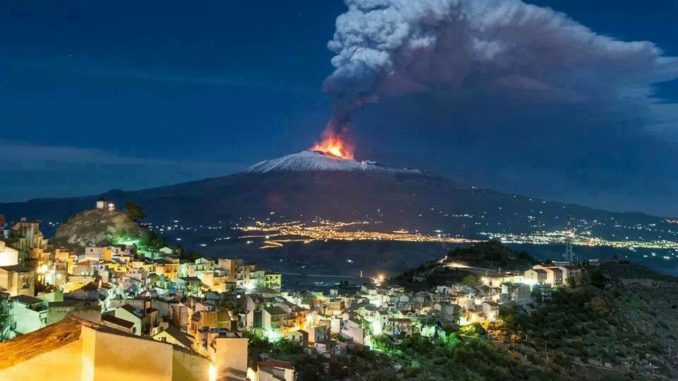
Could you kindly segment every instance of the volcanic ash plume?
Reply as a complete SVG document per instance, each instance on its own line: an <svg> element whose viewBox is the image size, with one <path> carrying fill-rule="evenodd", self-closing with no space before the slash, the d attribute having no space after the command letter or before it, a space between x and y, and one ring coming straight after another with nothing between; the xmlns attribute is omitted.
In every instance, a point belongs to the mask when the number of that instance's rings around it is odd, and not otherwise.
<svg viewBox="0 0 678 381"><path fill-rule="evenodd" d="M630 98L641 102L649 100L647 89L649 84L678 77L678 58L661 56L661 52L652 42L625 42L597 34L563 14L550 9L527 4L519 0L344 0L349 10L337 18L335 35L327 46L335 55L332 60L335 70L324 82L324 89L333 96L339 113L347 113L367 101L414 92L437 94L466 92L471 94L492 93L514 98L546 99L551 102L577 102L594 101L611 103Z"/></svg>

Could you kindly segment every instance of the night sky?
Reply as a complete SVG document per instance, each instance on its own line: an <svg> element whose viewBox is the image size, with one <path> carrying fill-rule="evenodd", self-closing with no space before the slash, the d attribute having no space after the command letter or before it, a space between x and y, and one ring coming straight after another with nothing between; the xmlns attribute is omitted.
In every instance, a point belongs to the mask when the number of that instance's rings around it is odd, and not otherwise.
<svg viewBox="0 0 678 381"><path fill-rule="evenodd" d="M256 162L307 149L320 135L332 112L333 98L323 90L323 83L334 70L327 44L335 34L335 19L347 9L341 0L251 1L53 1L9 0L0 9L0 202L92 194L112 189L137 189L229 174ZM663 215L678 215L678 82L669 74L659 82L657 74L643 72L645 65L607 62L616 74L613 80L632 78L645 86L641 102L629 102L598 94L593 101L562 101L566 97L516 96L513 87L455 85L440 90L427 79L430 91L380 90L380 101L355 109L352 133L358 159L370 159L393 166L414 167L437 172L468 184L619 211L642 211ZM650 41L661 49L661 59L678 55L678 3L674 0L639 1L541 0L528 3L553 8L596 33L622 41ZM606 84L592 69L565 76L533 55L524 55L536 61L540 78L568 89L581 90L581 82L595 86ZM529 54L550 54L547 46ZM523 68L525 62L505 64Z"/></svg>

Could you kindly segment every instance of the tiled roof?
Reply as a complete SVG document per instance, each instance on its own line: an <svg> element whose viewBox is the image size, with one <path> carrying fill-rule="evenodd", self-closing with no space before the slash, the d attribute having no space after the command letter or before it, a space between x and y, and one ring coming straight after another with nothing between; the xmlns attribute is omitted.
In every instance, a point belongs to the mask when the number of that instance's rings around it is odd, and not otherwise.
<svg viewBox="0 0 678 381"><path fill-rule="evenodd" d="M30 334L21 336L6 342L0 344L0 369L8 368L14 365L71 343L79 339L81 332L82 322L75 319L66 319L41 329Z"/></svg>

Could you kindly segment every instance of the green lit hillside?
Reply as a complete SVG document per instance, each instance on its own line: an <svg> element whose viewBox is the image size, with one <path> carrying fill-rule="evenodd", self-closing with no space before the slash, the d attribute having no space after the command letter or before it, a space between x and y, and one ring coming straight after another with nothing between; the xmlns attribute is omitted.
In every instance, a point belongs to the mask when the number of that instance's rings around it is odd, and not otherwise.
<svg viewBox="0 0 678 381"><path fill-rule="evenodd" d="M58 229L51 241L54 244L76 250L82 249L89 245L128 244L139 244L148 242L153 235L147 229L131 219L123 212L96 209L98 210L87 210L76 214L70 218L62 225Z"/></svg>

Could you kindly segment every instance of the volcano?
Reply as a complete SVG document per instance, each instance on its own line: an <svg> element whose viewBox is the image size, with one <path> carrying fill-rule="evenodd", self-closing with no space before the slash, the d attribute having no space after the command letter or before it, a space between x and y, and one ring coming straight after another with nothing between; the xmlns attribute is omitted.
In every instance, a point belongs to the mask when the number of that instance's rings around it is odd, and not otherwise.
<svg viewBox="0 0 678 381"><path fill-rule="evenodd" d="M414 169L387 167L374 162L340 158L323 152L305 151L257 163L237 174L139 191L111 191L100 195L63 199L42 199L19 203L0 204L0 213L15 221L22 217L47 221L63 221L69 216L85 209L91 209L98 198L103 197L119 205L133 202L143 207L148 220L156 224L165 224L177 220L188 226L221 224L226 226L261 221L312 221L318 219L338 221L370 221L374 230L392 231L396 229L416 230L429 233L438 231L473 238L484 232L517 233L564 228L567 215L585 221L611 222L592 224L598 235L629 234L611 230L611 226L631 226L637 224L666 225L664 219L639 213L616 213L468 186L445 177Z"/></svg>

